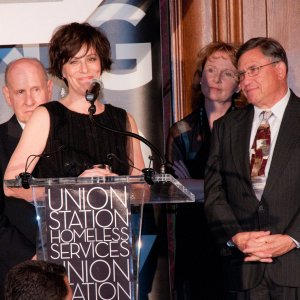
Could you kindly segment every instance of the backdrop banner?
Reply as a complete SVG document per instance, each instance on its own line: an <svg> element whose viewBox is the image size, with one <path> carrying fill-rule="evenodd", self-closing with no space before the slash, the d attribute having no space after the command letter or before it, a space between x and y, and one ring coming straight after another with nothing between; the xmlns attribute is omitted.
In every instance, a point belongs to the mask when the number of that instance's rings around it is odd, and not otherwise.
<svg viewBox="0 0 300 300"><path fill-rule="evenodd" d="M103 74L102 78L104 85L102 101L126 109L136 120L140 134L146 138L164 154L162 76L161 51L160 5L159 0L88 0L40 0L11 1L1 1L0 6L0 86L4 86L4 74L7 64L13 60L23 57L36 57L47 67L49 66L48 59L48 42L53 32L58 26L72 22L88 22L92 25L100 28L106 32L111 44L113 64L111 72ZM149 207L145 212L143 232L145 242L142 252L143 266L141 273L140 299L148 299L147 295L151 290L155 272L156 256L151 249L155 243L156 235L156 225L154 219L155 212ZM0 93L0 124L6 121L12 116L12 111L6 103L2 93ZM64 86L62 81L54 79L53 101L60 100ZM151 153L149 147L142 144L142 149L146 165L148 166ZM159 165L159 160L155 160L155 167Z"/></svg>
<svg viewBox="0 0 300 300"><path fill-rule="evenodd" d="M106 1L97 1L102 3L91 12L91 7L86 7L85 1L76 1L70 3L74 12L74 21L81 22L87 21L94 26L98 27L105 31L111 43L113 63L111 72L103 74L104 89L102 103L109 103L124 108L135 118L141 135L145 137L163 152L163 113L162 94L160 22L160 9L158 0L150 0L142 1L138 0L118 1L114 0ZM10 61L23 57L35 57L41 60L44 65L48 68L48 45L37 40L35 44L0 45L0 85L3 86L5 68ZM25 13L30 11L27 6L36 5L41 13L48 9L49 1L36 1L40 3L32 3L32 1L23 1L16 6L13 17L15 21L13 25L22 29L24 23L20 20L26 19ZM70 2L66 1L53 1L52 6L57 6L57 10L51 15L47 14L47 19L51 20L52 27L51 32L61 25L62 16L67 16L66 20L70 19L68 9L61 9L64 2ZM1 92L0 101L0 123L7 121L12 114ZM58 100L61 96L61 90L64 85L60 80L55 79L53 100ZM45 36L50 31L45 29L49 24L44 20L45 24L33 24L31 41L33 40L37 30L45 30ZM2 14L11 10L11 3L0 3L0 10ZM9 30L18 33L18 31L11 28L2 19L1 24L2 31ZM151 153L147 146L142 145L145 161L149 162L148 157ZM19 30L20 40L22 40L22 31ZM85 18L81 17L86 9ZM17 37L13 36L11 40L15 41Z"/></svg>

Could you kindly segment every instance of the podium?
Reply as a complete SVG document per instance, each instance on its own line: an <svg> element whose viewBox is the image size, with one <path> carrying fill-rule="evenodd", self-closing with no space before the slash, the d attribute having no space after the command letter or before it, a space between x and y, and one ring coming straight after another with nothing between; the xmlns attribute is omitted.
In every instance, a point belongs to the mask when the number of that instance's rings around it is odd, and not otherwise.
<svg viewBox="0 0 300 300"><path fill-rule="evenodd" d="M101 299L138 300L140 260L143 249L141 234L142 230L144 205L151 204L164 204L194 202L196 197L170 174L158 174L153 176L153 185L148 185L145 181L143 176L114 176L87 178L78 177L74 178L29 178L29 184L32 189L33 200L36 210L39 230L37 248L37 259L47 260L61 264L66 267L68 276L73 292L74 299L84 299L94 300ZM14 180L5 180L7 187L22 187L21 178Z"/></svg>

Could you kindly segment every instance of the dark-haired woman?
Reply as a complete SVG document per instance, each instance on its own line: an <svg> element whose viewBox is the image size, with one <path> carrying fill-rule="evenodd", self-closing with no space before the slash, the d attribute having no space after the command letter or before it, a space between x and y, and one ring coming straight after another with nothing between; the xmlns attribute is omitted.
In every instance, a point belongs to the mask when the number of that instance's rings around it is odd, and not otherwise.
<svg viewBox="0 0 300 300"><path fill-rule="evenodd" d="M125 175L137 175L144 166L140 144L138 140L111 133L100 128L90 122L88 112L90 104L85 98L85 93L94 79L100 79L102 72L111 69L110 45L106 36L98 29L87 23L72 23L59 27L51 38L49 50L50 66L50 73L64 80L68 88L68 94L58 101L54 101L37 108L26 126L20 141L8 165L5 176L6 179L11 179L20 173L24 171L26 159L32 154L53 153L48 159L35 158L28 168L28 172L34 172L36 177L73 177L77 176L92 177L114 174ZM110 105L104 105L97 99L95 103L96 110L94 117L97 122L118 130L127 130L137 133L138 129L133 117L124 110ZM22 189L10 189L5 186L5 194L10 195L22 197ZM118 159L111 162L106 158L108 153L113 153ZM111 165L111 168L98 168L99 164Z"/></svg>

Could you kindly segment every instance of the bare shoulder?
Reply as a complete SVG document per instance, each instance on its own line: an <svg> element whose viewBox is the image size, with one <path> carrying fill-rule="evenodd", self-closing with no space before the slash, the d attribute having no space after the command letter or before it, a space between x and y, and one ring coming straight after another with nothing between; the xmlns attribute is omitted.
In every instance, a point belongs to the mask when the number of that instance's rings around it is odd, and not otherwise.
<svg viewBox="0 0 300 300"><path fill-rule="evenodd" d="M131 114L127 112L127 114L130 124L132 128L132 129L136 129L137 131L137 126L136 122L134 118Z"/></svg>
<svg viewBox="0 0 300 300"><path fill-rule="evenodd" d="M41 106L37 107L33 113L32 117L36 117L36 118L40 117L44 117L48 116L49 118L49 114L48 111L45 107ZM30 121L32 119L31 117Z"/></svg>
<svg viewBox="0 0 300 300"><path fill-rule="evenodd" d="M41 128L45 128L45 126L49 126L50 122L50 118L49 113L45 107L41 106L40 106L36 108L27 124L26 125L25 129L28 128L32 128L32 126L37 126Z"/></svg>
<svg viewBox="0 0 300 300"><path fill-rule="evenodd" d="M134 118L133 117L130 113L126 111L128 117L130 121L131 123L131 121L135 122Z"/></svg>
<svg viewBox="0 0 300 300"><path fill-rule="evenodd" d="M36 108L28 122L27 122L22 135L21 138L20 143L31 143L33 137L37 138L38 136L38 139L36 139L35 145L40 146L41 148L45 146L46 142L50 129L50 118L49 113L45 107L39 106L41 107ZM42 149L35 149L39 151Z"/></svg>

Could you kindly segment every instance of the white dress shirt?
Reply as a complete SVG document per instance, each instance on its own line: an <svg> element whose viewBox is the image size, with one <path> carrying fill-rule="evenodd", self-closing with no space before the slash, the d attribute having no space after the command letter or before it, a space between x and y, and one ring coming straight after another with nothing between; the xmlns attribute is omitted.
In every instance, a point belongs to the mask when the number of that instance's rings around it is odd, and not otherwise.
<svg viewBox="0 0 300 300"><path fill-rule="evenodd" d="M272 115L268 120L270 125L271 137L270 151L267 163L265 169L265 175L267 178L276 142L280 127L284 113L290 97L291 92L289 88L285 96L272 107L267 111L272 111ZM266 111L266 109L261 109L254 106L254 116L253 120L250 141L249 154L249 158L251 161L251 149L256 133L261 121L260 119L260 115L262 111Z"/></svg>
<svg viewBox="0 0 300 300"><path fill-rule="evenodd" d="M270 126L271 136L271 140L270 151L267 163L265 169L265 174L266 178L267 178L270 167L275 146L283 116L291 94L291 92L289 88L285 96L272 107L268 110L272 111L272 116L268 119ZM252 126L250 142L250 147L249 151L250 159L251 161L251 149L256 133L261 121L260 116L261 112L267 109L261 109L254 106L254 116ZM297 248L300 248L300 244L298 241L291 237L295 244Z"/></svg>

